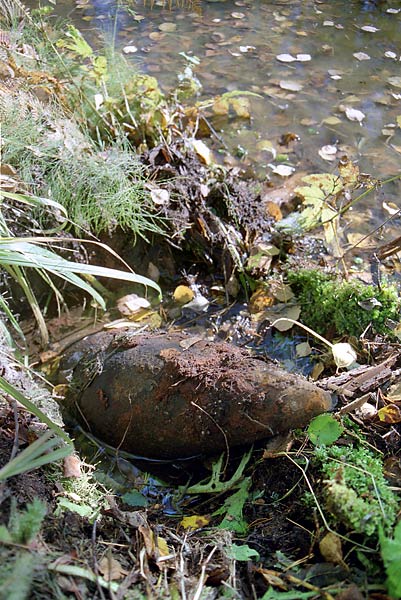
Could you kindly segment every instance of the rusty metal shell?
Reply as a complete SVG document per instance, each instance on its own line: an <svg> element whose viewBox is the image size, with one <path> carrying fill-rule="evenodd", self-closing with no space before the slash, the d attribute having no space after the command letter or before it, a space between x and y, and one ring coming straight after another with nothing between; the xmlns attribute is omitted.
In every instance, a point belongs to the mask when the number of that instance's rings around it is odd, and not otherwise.
<svg viewBox="0 0 401 600"><path fill-rule="evenodd" d="M245 444L285 431L306 425L311 418L331 408L331 395L299 376L287 373L275 365L255 357L245 350L224 342L211 342L182 333L137 335L103 332L88 338L74 347L62 364L61 371L72 376L66 400L66 409L74 413L83 426L106 443L132 453L153 458L175 458L220 452L228 447Z"/></svg>

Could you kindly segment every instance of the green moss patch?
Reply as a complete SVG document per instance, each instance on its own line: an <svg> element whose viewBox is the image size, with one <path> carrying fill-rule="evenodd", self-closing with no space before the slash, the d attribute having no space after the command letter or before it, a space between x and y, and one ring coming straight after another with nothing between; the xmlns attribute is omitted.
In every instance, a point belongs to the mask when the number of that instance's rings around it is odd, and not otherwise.
<svg viewBox="0 0 401 600"><path fill-rule="evenodd" d="M317 332L324 335L331 327L335 329L335 334L359 337L370 324L377 333L389 333L388 320L398 321L400 317L400 303L397 289L393 286L383 284L382 289L354 280L340 283L337 278L318 271L305 269L288 273L288 280L302 308L301 318L304 323Z"/></svg>

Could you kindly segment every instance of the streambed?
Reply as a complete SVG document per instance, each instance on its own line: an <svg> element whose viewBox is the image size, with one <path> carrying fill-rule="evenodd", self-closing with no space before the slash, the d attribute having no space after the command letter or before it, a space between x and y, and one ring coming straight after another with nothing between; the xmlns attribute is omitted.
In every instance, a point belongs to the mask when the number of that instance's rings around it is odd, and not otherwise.
<svg viewBox="0 0 401 600"><path fill-rule="evenodd" d="M361 170L383 180L401 171L401 3L396 0L389 2L346 1L330 2L297 1L291 2L266 2L262 0L201 0L194 2L121 2L94 0L58 0L54 12L70 19L96 47L113 45L139 68L155 76L164 90L169 91L177 85L177 73L183 72L186 62L182 54L200 59L194 71L201 84L198 100L205 100L228 91L241 90L258 94L249 98L249 118L237 118L233 114L217 116L213 125L224 142L220 150L220 160L252 168L261 180L269 176L276 185L283 179L273 172L278 165L291 166L291 172L332 172L339 158L344 154L358 163ZM385 207L372 196L365 204L375 225L389 216ZM395 202L399 194L399 183L388 187L382 200ZM295 142L288 145L282 139L289 133ZM30 0L31 7L37 5L36 0Z"/></svg>

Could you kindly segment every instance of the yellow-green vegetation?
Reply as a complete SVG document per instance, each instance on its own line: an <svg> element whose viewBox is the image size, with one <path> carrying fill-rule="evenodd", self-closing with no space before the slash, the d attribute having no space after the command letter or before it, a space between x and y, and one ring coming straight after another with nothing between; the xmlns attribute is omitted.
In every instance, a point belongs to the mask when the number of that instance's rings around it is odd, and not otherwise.
<svg viewBox="0 0 401 600"><path fill-rule="evenodd" d="M96 144L74 118L65 114L60 106L55 104L43 104L29 92L0 93L0 104L2 115L3 161L16 169L21 180L36 194L51 198L66 208L73 225L95 232L111 231L119 227L144 237L151 231L161 233L161 227L152 211L152 205L144 171L135 153L127 142L114 143L107 149ZM17 118L20 127L14 127Z"/></svg>
<svg viewBox="0 0 401 600"><path fill-rule="evenodd" d="M334 516L335 520L345 526L350 533L354 532L368 537L377 538L381 529L388 532L392 529L397 515L399 500L386 481L383 474L383 463L379 455L363 447L341 446L336 445L329 447L323 446L315 449L315 459L319 462L325 481L325 495L326 509Z"/></svg>
<svg viewBox="0 0 401 600"><path fill-rule="evenodd" d="M27 505L25 511L18 511L16 507L16 501L12 498L10 515L8 525L0 525L0 541L4 548L0 547L0 564L1 598L15 600L28 597L34 575L34 571L39 562L37 555L22 548L33 541L40 532L43 520L47 512L46 505L40 500L36 498ZM15 552L11 554L12 546L16 548ZM10 545L10 552L6 546Z"/></svg>
<svg viewBox="0 0 401 600"><path fill-rule="evenodd" d="M384 283L380 289L371 285L366 285L355 280L340 282L335 276L329 275L317 270L304 269L289 272L287 277L301 307L301 320L312 329L324 335L331 328L335 328L333 334L352 336L359 336L371 324L375 331L381 333L391 333L387 324L388 320L399 321L400 315L400 302L396 287Z"/></svg>
<svg viewBox="0 0 401 600"><path fill-rule="evenodd" d="M392 598L401 598L401 575L400 571L401 557L401 521L395 526L393 537L389 538L385 537L381 531L380 537L381 553L387 576L387 588L389 593Z"/></svg>

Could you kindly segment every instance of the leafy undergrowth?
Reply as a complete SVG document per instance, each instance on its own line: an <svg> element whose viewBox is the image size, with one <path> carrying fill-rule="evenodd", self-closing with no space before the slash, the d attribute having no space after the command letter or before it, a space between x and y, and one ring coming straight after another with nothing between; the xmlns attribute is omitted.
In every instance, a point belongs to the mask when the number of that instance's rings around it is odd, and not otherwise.
<svg viewBox="0 0 401 600"><path fill-rule="evenodd" d="M319 446L308 443L304 433L284 436L245 453L234 450L228 464L223 456L211 462L152 465L144 461L137 465L117 454L106 455L101 447L93 446L85 464L76 456L67 458L63 467L55 465L11 478L2 489L2 513L0 530L1 577L4 582L1 598L39 598L72 597L79 588L82 597L101 598L107 596L131 599L154 598L256 598L262 600L296 598L335 598L359 589L358 598L377 591L384 598L399 598L400 583L397 559L399 552L399 525L394 529L399 503L394 478L389 485L382 454L367 443L366 434L348 417L343 419L342 427L335 428L329 418L310 426L308 431ZM1 442L0 465L6 461L14 441L13 412L2 407L0 427L8 433ZM32 435L34 420L26 416L22 426L27 435ZM378 442L381 436L370 431L369 440ZM390 596L384 594L386 585Z"/></svg>

